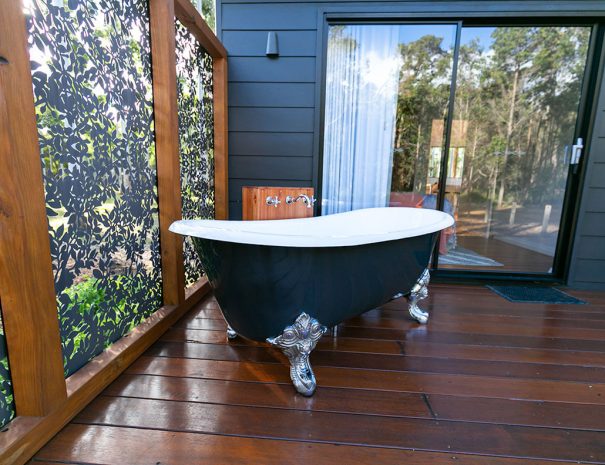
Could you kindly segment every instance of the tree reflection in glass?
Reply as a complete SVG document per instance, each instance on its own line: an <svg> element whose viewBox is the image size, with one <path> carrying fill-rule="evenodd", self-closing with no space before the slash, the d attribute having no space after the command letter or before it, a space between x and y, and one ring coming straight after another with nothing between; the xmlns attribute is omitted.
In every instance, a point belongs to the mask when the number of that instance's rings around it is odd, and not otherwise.
<svg viewBox="0 0 605 465"><path fill-rule="evenodd" d="M447 198L454 208L457 218L457 242L449 247L450 255L440 259L440 267L506 269L518 271L548 272L552 266L558 234L576 122L590 31L588 27L464 27L462 31L458 66L454 122L464 129L452 135L447 184Z"/></svg>

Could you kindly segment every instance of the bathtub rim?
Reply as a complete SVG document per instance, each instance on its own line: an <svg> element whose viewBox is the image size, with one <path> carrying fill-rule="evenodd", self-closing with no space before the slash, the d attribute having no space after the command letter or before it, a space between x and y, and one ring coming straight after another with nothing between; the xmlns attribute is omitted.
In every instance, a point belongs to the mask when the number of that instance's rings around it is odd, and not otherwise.
<svg viewBox="0 0 605 465"><path fill-rule="evenodd" d="M429 209L398 207L382 207L376 208L362 209L325 216L282 220L249 221L229 220L180 220L172 223L169 230L180 235L220 241L254 245L281 247L345 247L397 240L438 232L453 225L455 221L451 215L441 211ZM391 221L397 220L402 226L396 229L390 228L387 232L364 234L360 233L334 234L328 231L298 234L279 232L269 232L265 230L274 227L277 231L287 223L303 228L307 223L322 223L333 227L345 214L347 219L354 218L362 222L370 210L370 216L385 214L378 219L387 220L389 215ZM405 214L414 211L413 215L432 217L432 221L412 227L405 227Z"/></svg>

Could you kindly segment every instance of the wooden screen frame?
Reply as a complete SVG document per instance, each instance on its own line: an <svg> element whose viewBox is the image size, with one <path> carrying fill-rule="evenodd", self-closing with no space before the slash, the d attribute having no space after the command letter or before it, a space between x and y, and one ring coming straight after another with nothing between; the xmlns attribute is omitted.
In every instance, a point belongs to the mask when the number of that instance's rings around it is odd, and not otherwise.
<svg viewBox="0 0 605 465"><path fill-rule="evenodd" d="M176 64L176 40L175 19L179 20L209 54L213 61L214 153L215 177L214 181L215 199L215 219L228 219L228 133L227 120L228 116L227 99L227 51L189 0L150 0L150 13L154 106L158 176L160 238L164 246L161 253L162 269L167 271L163 281L164 304L177 305L183 302L185 297L183 243L181 237L170 233L168 229L172 222L182 218L179 151Z"/></svg>
<svg viewBox="0 0 605 465"><path fill-rule="evenodd" d="M228 75L227 52L223 45L213 32L208 26L190 0L174 0L175 17L196 37L200 44L213 59L214 149L214 165L215 215L215 219L225 220L229 217L228 210Z"/></svg>
<svg viewBox="0 0 605 465"><path fill-rule="evenodd" d="M205 277L185 292L182 238L168 231L169 224L181 217L181 202L176 89L175 16L191 31L213 59L215 188L215 215L218 220L228 217L227 162L227 52L189 0L150 0L150 30L151 36L161 258L164 305L136 328L67 379L64 374L46 211L27 39L26 21L20 1L0 0L0 31L0 65L0 292L17 415L0 435L0 463L22 465L26 462L170 327L211 290Z"/></svg>

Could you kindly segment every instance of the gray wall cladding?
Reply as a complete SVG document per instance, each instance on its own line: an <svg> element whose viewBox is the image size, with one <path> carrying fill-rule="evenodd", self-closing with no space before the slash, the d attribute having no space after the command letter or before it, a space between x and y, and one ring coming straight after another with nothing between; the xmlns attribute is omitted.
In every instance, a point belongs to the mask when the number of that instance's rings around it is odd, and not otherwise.
<svg viewBox="0 0 605 465"><path fill-rule="evenodd" d="M218 34L229 52L229 172L230 218L241 219L241 186L249 185L318 186L319 133L322 51L320 24L321 12L372 13L410 18L427 16L449 18L480 16L534 16L538 18L551 15L562 15L568 17L603 17L605 13L605 0L575 1L462 1L374 1L350 2L337 0L310 2L291 0L218 0L217 11ZM569 283L576 287L605 289L605 85L602 90L592 138L569 275ZM268 31L277 32L280 56L274 59L264 56Z"/></svg>
<svg viewBox="0 0 605 465"><path fill-rule="evenodd" d="M585 174L572 257L569 274L568 284L575 288L605 290L605 74L601 68L600 80L600 89L597 89L598 95L598 102L594 111L594 124L589 139L587 164L585 168ZM601 62L605 62L605 48L602 53Z"/></svg>

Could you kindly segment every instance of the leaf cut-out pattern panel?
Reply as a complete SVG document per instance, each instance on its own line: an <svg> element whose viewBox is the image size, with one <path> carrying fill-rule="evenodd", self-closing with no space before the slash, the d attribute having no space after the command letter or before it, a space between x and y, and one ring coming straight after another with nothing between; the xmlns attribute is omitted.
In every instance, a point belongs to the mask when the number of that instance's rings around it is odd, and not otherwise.
<svg viewBox="0 0 605 465"><path fill-rule="evenodd" d="M0 428L4 427L9 422L15 417L15 410L13 392L9 366L6 341L4 332L1 309L0 306Z"/></svg>
<svg viewBox="0 0 605 465"><path fill-rule="evenodd" d="M52 257L66 376L70 375L162 306L158 218L156 161L154 139L148 0L25 0L29 34L29 45L42 164L44 178Z"/></svg>
<svg viewBox="0 0 605 465"><path fill-rule="evenodd" d="M212 58L200 45L195 37L176 19L176 54L178 113L182 210L182 219L214 219L214 157L213 134L213 101ZM190 238L186 238L184 242L185 275L186 285L190 286L198 281L204 273Z"/></svg>

